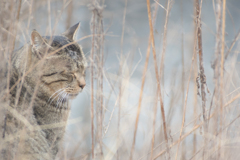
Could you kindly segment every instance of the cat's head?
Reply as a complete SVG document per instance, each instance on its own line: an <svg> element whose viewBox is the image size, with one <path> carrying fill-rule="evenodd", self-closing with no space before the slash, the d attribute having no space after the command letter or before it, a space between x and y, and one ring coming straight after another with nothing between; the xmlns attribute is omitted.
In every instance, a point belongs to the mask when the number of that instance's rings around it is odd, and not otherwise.
<svg viewBox="0 0 240 160"><path fill-rule="evenodd" d="M86 84L85 79L85 71L87 66L87 62L83 52L79 44L75 40L76 34L81 24L78 23L59 36L41 36L38 32L34 30L31 35L32 56L33 54L36 59L40 60L44 59L44 61L40 71L39 70L41 84L39 89L47 95L46 97L50 97L53 98L58 96L56 100L60 97L67 99L69 98L71 99L77 97L78 93L82 91Z"/></svg>

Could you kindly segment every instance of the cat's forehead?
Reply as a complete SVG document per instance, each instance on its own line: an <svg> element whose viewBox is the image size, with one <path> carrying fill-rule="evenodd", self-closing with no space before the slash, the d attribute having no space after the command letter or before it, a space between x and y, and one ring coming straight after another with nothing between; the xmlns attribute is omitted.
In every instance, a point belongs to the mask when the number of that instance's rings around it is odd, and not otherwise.
<svg viewBox="0 0 240 160"><path fill-rule="evenodd" d="M64 53L62 54L66 54L72 61L72 63L75 63L78 67L80 66L86 68L87 66L86 58L85 57L81 48L77 43L73 43L73 41L72 41L67 38L63 36L53 36L52 39L51 46L55 48L63 48ZM50 40L50 37L46 36L45 38L48 40ZM73 44L70 44L71 43Z"/></svg>
<svg viewBox="0 0 240 160"><path fill-rule="evenodd" d="M73 43L73 41L72 41L67 38L63 36L53 36L52 38L48 36L45 36L47 37L43 37L46 38L49 42L51 39L51 43L50 45L55 48L61 48L68 54L70 55L68 56L73 56L74 59L74 56L78 56L82 57L82 55L80 47L77 43Z"/></svg>

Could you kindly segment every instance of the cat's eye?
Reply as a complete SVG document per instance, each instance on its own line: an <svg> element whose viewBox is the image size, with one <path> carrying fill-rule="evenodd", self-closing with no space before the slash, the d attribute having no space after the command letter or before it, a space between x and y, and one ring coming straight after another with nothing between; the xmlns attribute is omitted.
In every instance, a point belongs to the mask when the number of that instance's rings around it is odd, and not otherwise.
<svg viewBox="0 0 240 160"><path fill-rule="evenodd" d="M68 81L71 82L72 82L74 77L71 75L68 76Z"/></svg>
<svg viewBox="0 0 240 160"><path fill-rule="evenodd" d="M71 76L76 79L76 77L74 73L70 73Z"/></svg>
<svg viewBox="0 0 240 160"><path fill-rule="evenodd" d="M69 73L68 78L71 83L74 79L76 79L76 77L74 73Z"/></svg>

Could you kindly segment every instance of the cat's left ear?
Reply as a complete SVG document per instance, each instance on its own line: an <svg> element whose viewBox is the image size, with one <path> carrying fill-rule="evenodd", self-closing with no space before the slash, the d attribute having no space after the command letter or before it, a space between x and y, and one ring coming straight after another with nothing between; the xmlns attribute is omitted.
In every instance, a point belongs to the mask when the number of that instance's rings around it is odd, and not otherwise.
<svg viewBox="0 0 240 160"><path fill-rule="evenodd" d="M62 34L64 36L73 41L77 40L76 39L76 37L79 27L80 29L80 22L71 27L66 31Z"/></svg>

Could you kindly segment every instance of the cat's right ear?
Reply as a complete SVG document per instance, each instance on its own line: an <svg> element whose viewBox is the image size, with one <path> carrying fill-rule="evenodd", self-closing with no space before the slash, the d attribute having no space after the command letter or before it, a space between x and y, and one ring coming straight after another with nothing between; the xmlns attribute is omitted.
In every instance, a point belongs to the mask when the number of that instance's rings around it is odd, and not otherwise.
<svg viewBox="0 0 240 160"><path fill-rule="evenodd" d="M47 44L47 43L39 33L35 30L33 30L31 34L31 43L34 48L35 49L40 52L43 52L44 49L45 51L47 47L50 48L51 46Z"/></svg>

